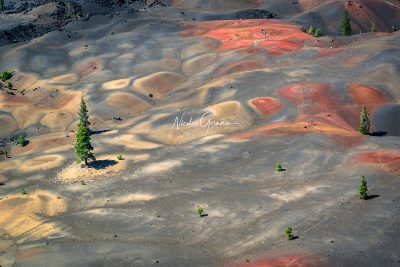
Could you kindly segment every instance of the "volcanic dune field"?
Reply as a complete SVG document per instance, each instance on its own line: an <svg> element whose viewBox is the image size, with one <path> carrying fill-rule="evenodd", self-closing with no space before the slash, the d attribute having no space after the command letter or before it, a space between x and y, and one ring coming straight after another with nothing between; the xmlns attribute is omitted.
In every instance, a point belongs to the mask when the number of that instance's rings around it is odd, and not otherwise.
<svg viewBox="0 0 400 267"><path fill-rule="evenodd" d="M391 31L395 22L399 23L400 10L399 1L250 1L186 1L174 0L139 11L121 12L116 15L93 15L87 20L70 22L64 30L53 31L27 42L0 47L0 70L13 71L12 90L6 89L5 82L0 93L0 241L0 266L9 266L398 266L400 262L398 243L400 235L400 32ZM74 146L81 96L87 101L91 123L93 151L97 159L88 169L75 163ZM203 19L262 8L275 15L270 19ZM358 132L361 106L367 107L372 124L371 135L363 136ZM350 12L354 35L339 38L341 16L345 7ZM362 174L367 178L370 198L365 202L357 198L358 188ZM301 30L313 24L329 36L316 38ZM295 240L285 240L285 228L290 225L294 229ZM18 134L25 134L29 143L23 147L15 143ZM371 18L376 21L378 32L369 33ZM194 212L199 205L208 216L198 217ZM285 171L275 172L276 162L281 162ZM124 160L116 160L120 152Z"/></svg>

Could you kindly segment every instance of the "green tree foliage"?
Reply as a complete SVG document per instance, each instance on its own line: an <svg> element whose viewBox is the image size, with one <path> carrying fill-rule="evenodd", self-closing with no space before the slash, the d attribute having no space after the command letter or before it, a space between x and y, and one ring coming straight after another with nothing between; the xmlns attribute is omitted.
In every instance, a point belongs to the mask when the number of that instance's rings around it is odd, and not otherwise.
<svg viewBox="0 0 400 267"><path fill-rule="evenodd" d="M368 192L367 183L365 179L365 176L362 176L362 178L361 182L359 186L359 198L363 200L366 200L367 196L367 190Z"/></svg>
<svg viewBox="0 0 400 267"><path fill-rule="evenodd" d="M203 217L204 215L204 209L203 208L199 206L198 208L197 206L196 213L199 217Z"/></svg>
<svg viewBox="0 0 400 267"><path fill-rule="evenodd" d="M315 31L314 36L317 37L321 37L322 35L321 29L319 28L318 27Z"/></svg>
<svg viewBox="0 0 400 267"><path fill-rule="evenodd" d="M10 79L11 79L13 75L12 72L5 71L0 74L0 80L4 82L5 82Z"/></svg>
<svg viewBox="0 0 400 267"><path fill-rule="evenodd" d="M360 123L359 132L363 134L364 135L368 135L370 130L370 121L369 119L367 110L365 106L363 106L361 110L360 117Z"/></svg>
<svg viewBox="0 0 400 267"><path fill-rule="evenodd" d="M312 25L308 28L307 33L313 35L315 34L315 30L313 26Z"/></svg>
<svg viewBox="0 0 400 267"><path fill-rule="evenodd" d="M120 161L124 159L122 155L123 154L117 154L117 159Z"/></svg>
<svg viewBox="0 0 400 267"><path fill-rule="evenodd" d="M293 238L292 229L289 225L286 229L286 232L285 230L287 240L292 240Z"/></svg>
<svg viewBox="0 0 400 267"><path fill-rule="evenodd" d="M80 106L79 115L80 119L76 136L75 152L78 163L84 160L86 167L88 164L88 160L96 160L92 152L93 148L91 144L90 128L90 124L88 114L87 107L84 98L82 97Z"/></svg>
<svg viewBox="0 0 400 267"><path fill-rule="evenodd" d="M342 20L341 31L343 36L351 36L352 32L350 20L349 16L349 12L346 10L345 9L344 14Z"/></svg>
<svg viewBox="0 0 400 267"><path fill-rule="evenodd" d="M25 135L21 134L20 134L17 139L17 144L23 147L27 145L28 141L26 140Z"/></svg>
<svg viewBox="0 0 400 267"><path fill-rule="evenodd" d="M3 13L5 6L4 0L0 0L0 11L2 11Z"/></svg>
<svg viewBox="0 0 400 267"><path fill-rule="evenodd" d="M282 166L280 162L277 162L275 166L275 170L279 172L282 171Z"/></svg>
<svg viewBox="0 0 400 267"><path fill-rule="evenodd" d="M13 90L13 84L10 82L8 82L7 87L9 90Z"/></svg>
<svg viewBox="0 0 400 267"><path fill-rule="evenodd" d="M373 20L371 26L371 32L377 32L377 29L375 20Z"/></svg>

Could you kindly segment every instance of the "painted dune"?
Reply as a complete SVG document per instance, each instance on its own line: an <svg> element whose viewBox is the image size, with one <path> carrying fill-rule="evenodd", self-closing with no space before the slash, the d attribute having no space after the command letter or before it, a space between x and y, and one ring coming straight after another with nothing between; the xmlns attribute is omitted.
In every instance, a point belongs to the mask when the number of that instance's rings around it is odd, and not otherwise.
<svg viewBox="0 0 400 267"><path fill-rule="evenodd" d="M61 2L8 0L1 18L0 46L0 266L333 266L395 266L399 265L400 185L400 35L396 27L400 13L398 1L247 0L67 1ZM349 11L353 32L352 36L340 36L341 19L345 8ZM362 135L362 106L370 122L369 133ZM361 201L359 187L363 175L368 185L367 196ZM304 31L311 25L322 30L323 36L318 38ZM82 106L82 97L86 105L90 124L86 123ZM91 151L95 157L85 166L83 157ZM377 32L370 32L372 20L376 22ZM291 236L286 231L289 226L294 229ZM93 150L86 145L89 139Z"/></svg>

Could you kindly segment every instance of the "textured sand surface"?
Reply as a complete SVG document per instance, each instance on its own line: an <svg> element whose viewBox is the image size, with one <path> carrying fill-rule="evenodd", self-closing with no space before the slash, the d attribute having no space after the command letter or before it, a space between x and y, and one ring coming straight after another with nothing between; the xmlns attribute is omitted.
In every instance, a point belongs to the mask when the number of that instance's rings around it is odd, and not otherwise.
<svg viewBox="0 0 400 267"><path fill-rule="evenodd" d="M400 261L398 248L400 200L400 32L387 32L399 17L398 1L354 1L350 7L346 1L299 0L241 1L169 0L132 13L120 12L112 16L98 15L68 24L63 31L52 31L29 42L0 47L0 70L12 70L14 90L0 90L0 152L8 151L0 154L0 266L253 266L397 266ZM97 161L88 169L75 163L74 146L80 96L86 99L92 124L92 140ZM370 29L370 19L375 17L379 32L358 34L348 37L328 36L316 38L301 31L311 23L322 28L325 34L338 34L338 21L345 7L349 8L356 33ZM265 9L277 14L275 19L236 19L235 11ZM360 109L366 105L372 122L371 135L363 136L358 132ZM363 202L356 197L361 174L367 177L371 199ZM25 133L29 142L24 148L16 145L15 140L20 133ZM285 239L285 226L293 226L296 239L290 242ZM199 217L194 213L197 206L203 207L207 216ZM281 162L285 172L275 172L276 162ZM116 160L120 152L124 160ZM204 21L207 16L217 20Z"/></svg>

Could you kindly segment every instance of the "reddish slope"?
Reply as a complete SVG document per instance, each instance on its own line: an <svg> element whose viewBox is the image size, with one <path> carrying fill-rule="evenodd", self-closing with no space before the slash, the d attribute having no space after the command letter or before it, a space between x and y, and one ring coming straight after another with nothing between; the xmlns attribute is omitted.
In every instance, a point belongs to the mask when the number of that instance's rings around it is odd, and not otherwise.
<svg viewBox="0 0 400 267"><path fill-rule="evenodd" d="M241 50L254 51L265 50L268 54L276 55L285 54L299 50L304 47L304 41L314 38L308 34L302 32L298 26L277 20L241 20L237 21L215 21L192 24L185 29L182 36L203 36L212 38L220 41L219 51Z"/></svg>

